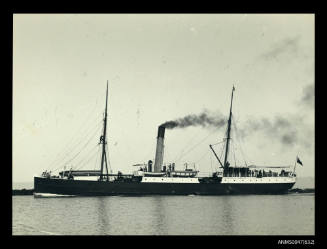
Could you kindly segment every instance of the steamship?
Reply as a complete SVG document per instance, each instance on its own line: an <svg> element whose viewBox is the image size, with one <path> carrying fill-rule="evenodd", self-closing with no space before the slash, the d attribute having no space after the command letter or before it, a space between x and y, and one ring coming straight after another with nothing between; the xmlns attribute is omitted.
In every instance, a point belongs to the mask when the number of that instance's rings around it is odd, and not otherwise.
<svg viewBox="0 0 327 249"><path fill-rule="evenodd" d="M154 163L150 160L145 164L139 164L140 168L131 174L123 174L119 170L117 174L113 174L108 171L107 154L106 143L107 145L107 113L108 91L108 81L107 83L105 109L103 123L103 132L100 138L100 143L102 148L100 170L72 170L74 169L60 171L58 175L52 175L47 172L43 172L42 175L34 177L34 196L51 195L95 196L116 195L220 195L243 194L281 194L285 193L292 188L296 181L296 173L295 175L296 162L292 171L289 167L271 167L241 166L231 166L228 159L231 134L232 112L233 95L235 88L233 87L231 95L231 101L226 133L224 159L219 158L211 144L209 146L220 165L218 170L206 176L199 176L199 171L194 169L186 168L182 170L177 170L174 163L167 165L163 165L165 125L158 126L156 150Z"/></svg>

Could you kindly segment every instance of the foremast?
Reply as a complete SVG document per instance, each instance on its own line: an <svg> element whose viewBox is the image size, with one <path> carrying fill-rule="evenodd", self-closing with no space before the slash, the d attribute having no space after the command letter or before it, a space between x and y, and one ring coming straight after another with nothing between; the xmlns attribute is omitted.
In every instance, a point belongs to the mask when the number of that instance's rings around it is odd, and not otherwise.
<svg viewBox="0 0 327 249"><path fill-rule="evenodd" d="M107 80L106 97L105 109L104 120L104 124L103 133L101 137L100 138L100 142L102 145L102 149L101 164L101 168L100 181L104 180L103 179L104 173L103 175L104 165L105 163L106 173L107 171L106 177L107 175L107 181L109 180L108 173L109 175L107 163L106 148L106 143L107 145L106 138L107 118L107 110L108 92L108 82Z"/></svg>
<svg viewBox="0 0 327 249"><path fill-rule="evenodd" d="M224 170L228 169L229 165L230 165L228 161L228 156L230 140L231 127L232 111L233 95L234 90L235 92L235 87L233 86L231 97L230 111L229 116L227 129L226 146L224 162Z"/></svg>

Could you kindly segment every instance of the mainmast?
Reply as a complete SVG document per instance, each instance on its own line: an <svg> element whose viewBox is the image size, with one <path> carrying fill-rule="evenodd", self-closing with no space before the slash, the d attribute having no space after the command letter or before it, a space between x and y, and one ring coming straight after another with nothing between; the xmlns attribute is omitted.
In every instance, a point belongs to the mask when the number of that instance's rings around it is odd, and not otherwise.
<svg viewBox="0 0 327 249"><path fill-rule="evenodd" d="M229 166L229 164L227 160L228 158L229 147L230 139L231 126L232 110L233 93L235 89L235 87L233 86L231 98L230 112L228 121L227 134L226 148L224 162L224 169L227 169Z"/></svg>
<svg viewBox="0 0 327 249"><path fill-rule="evenodd" d="M102 151L101 166L101 170L100 181L103 180L103 169L104 161L105 163L107 174L108 175L107 159L106 156L106 135L107 117L107 109L108 91L108 82L107 80L106 98L105 110L104 121L104 125L103 134L100 138L100 143L102 143ZM108 177L107 175L107 179L108 181Z"/></svg>

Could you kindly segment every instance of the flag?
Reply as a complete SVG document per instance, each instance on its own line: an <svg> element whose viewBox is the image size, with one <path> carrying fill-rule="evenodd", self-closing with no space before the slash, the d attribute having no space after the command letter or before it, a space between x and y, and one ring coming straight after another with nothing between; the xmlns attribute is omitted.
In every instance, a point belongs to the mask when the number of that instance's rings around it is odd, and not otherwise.
<svg viewBox="0 0 327 249"><path fill-rule="evenodd" d="M235 88L234 85L232 91L235 91Z"/></svg>
<svg viewBox="0 0 327 249"><path fill-rule="evenodd" d="M300 159L299 158L298 156L297 158L297 163L298 163L303 166L303 165Z"/></svg>

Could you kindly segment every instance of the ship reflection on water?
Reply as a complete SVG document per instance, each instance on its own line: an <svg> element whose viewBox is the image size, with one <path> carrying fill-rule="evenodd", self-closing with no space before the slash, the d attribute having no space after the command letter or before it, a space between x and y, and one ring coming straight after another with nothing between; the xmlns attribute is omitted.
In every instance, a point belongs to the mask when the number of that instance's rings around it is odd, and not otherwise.
<svg viewBox="0 0 327 249"><path fill-rule="evenodd" d="M162 197L158 196L159 197L152 197L153 208L152 211L152 216L154 217L153 222L153 226L157 232L158 235L164 235L168 234L168 223L167 225L168 218L166 215L166 213L165 206L163 202Z"/></svg>
<svg viewBox="0 0 327 249"><path fill-rule="evenodd" d="M124 234L135 235L133 234L142 235L154 234L157 235L164 235L168 234L168 226L165 206L161 196L141 197L141 203L143 202L143 208L134 202L138 202L137 197L126 197L114 196L112 197L94 197L97 201L98 226L99 230L98 233L102 235L115 235ZM130 205L131 203L135 204Z"/></svg>
<svg viewBox="0 0 327 249"><path fill-rule="evenodd" d="M314 234L314 215L313 211L314 199L314 195L303 195L293 196L277 195L273 196L269 195L259 197L254 195L252 196L159 196L135 197L103 197L95 198L98 204L98 229L97 234L110 235L116 235L120 234L127 235L249 235L294 234ZM293 210L294 205L300 205L304 208L300 211L306 213L305 216ZM306 222L307 226L300 226ZM294 224L299 224L295 229Z"/></svg>
<svg viewBox="0 0 327 249"><path fill-rule="evenodd" d="M96 197L97 207L99 234L103 235L118 234L122 231L126 231L126 232L130 229L136 229L135 234L142 234L142 231L147 231L150 233L155 230L155 234L164 235L168 233L167 220L165 213L164 206L160 196L157 197L149 197L148 203L149 205L146 210L141 211L140 209L138 214L135 214L133 209L133 215L126 213L125 214L126 217L130 217L131 220L125 224L125 219L121 216L124 216L124 212L118 212L117 206L114 202L119 198L125 198L123 197ZM113 216L111 210L117 210ZM144 219L140 220L139 217L145 215ZM135 199L135 197L128 197Z"/></svg>
<svg viewBox="0 0 327 249"><path fill-rule="evenodd" d="M98 210L98 219L99 233L104 235L106 234L110 234L110 220L108 216L109 214L110 216L110 209L108 208L107 203L105 199L105 197L99 197L97 198Z"/></svg>
<svg viewBox="0 0 327 249"><path fill-rule="evenodd" d="M230 200L229 196L223 196L222 199L223 199L221 203L222 203L222 207L221 222L225 229L226 234L234 234L234 228L233 230L234 225L234 221L232 211L233 213L233 206Z"/></svg>
<svg viewBox="0 0 327 249"><path fill-rule="evenodd" d="M34 198L30 196L13 196L13 235L45 235L40 231L47 231L47 234L76 235L314 235L314 194L291 194L289 195L279 195L197 196L148 196L130 197L126 196L94 197L48 198ZM34 227L28 230L27 227Z"/></svg>

